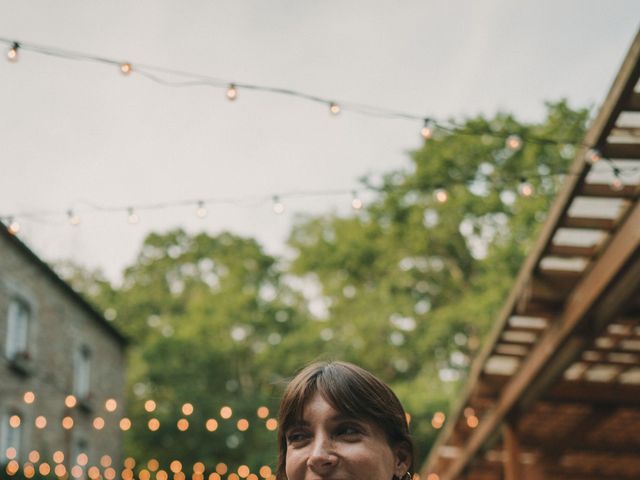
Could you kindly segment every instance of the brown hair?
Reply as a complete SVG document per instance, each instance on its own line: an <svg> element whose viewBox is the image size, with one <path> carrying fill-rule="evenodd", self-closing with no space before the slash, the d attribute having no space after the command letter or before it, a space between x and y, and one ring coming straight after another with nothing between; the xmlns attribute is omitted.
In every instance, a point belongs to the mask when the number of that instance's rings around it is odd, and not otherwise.
<svg viewBox="0 0 640 480"><path fill-rule="evenodd" d="M288 385L281 400L278 421L278 446L279 450L276 476L276 480L286 480L286 454L287 450L286 433L291 426L302 419L303 411L306 404L317 391L324 399L342 414L355 418L373 422L383 430L391 447L404 443L411 456L410 472L413 468L413 442L410 435L405 412L398 398L388 386L368 371L350 363L334 361L313 363L300 371Z"/></svg>

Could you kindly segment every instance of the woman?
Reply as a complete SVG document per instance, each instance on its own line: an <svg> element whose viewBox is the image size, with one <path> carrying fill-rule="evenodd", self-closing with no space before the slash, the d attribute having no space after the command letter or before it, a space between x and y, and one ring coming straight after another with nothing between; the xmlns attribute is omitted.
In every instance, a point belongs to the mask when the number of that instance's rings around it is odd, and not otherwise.
<svg viewBox="0 0 640 480"><path fill-rule="evenodd" d="M405 413L398 399L388 386L370 373L352 364L341 362L321 362L310 365L297 374L288 386L282 398L279 414L279 452L276 480L410 480L413 463L413 443L410 437Z"/></svg>

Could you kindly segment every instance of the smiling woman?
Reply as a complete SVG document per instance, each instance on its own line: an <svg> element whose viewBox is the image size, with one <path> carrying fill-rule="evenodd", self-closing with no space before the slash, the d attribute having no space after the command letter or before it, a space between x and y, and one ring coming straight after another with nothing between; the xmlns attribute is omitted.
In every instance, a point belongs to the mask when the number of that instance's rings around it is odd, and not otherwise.
<svg viewBox="0 0 640 480"><path fill-rule="evenodd" d="M289 384L282 398L279 415L279 454L276 480L401 480L410 479L413 460L413 444L402 405L389 387L372 374L352 364L341 362L324 362L313 364L303 369Z"/></svg>

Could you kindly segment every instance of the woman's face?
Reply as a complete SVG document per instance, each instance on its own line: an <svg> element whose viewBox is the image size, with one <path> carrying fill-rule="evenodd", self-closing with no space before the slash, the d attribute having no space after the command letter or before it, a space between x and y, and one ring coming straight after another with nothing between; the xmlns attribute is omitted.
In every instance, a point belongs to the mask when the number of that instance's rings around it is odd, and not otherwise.
<svg viewBox="0 0 640 480"><path fill-rule="evenodd" d="M346 417L336 410L317 392L304 407L302 422L291 426L285 433L287 443L286 460L286 473L288 480L391 480L394 475L401 478L407 471L411 459L403 447L392 448L388 443L383 430L372 422Z"/></svg>

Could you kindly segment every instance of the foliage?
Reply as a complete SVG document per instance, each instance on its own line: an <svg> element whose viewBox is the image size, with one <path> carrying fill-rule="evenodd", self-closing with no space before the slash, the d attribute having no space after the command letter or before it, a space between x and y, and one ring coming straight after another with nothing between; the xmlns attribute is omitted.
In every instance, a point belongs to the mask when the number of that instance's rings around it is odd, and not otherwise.
<svg viewBox="0 0 640 480"><path fill-rule="evenodd" d="M143 459L153 455L166 464L175 457L184 462L246 464L253 468L275 461L275 436L255 416L257 406L266 405L274 416L282 382L304 363L323 357L356 362L390 382L411 415L420 463L438 432L430 425L433 413L446 410L455 397L471 362L502 303L560 183L557 173L566 171L573 145L582 137L588 111L571 109L564 101L548 105L547 119L539 124L524 124L506 114L468 119L453 133L441 132L412 155L408 170L387 173L380 184L366 178L363 182L376 191L375 199L360 213L350 217L328 216L300 218L290 234L289 245L296 254L285 263L265 254L256 241L226 233L189 235L181 230L148 236L135 263L125 271L122 288L113 288L103 279L77 274L73 278L99 305L117 310L116 324L136 341L130 356L129 387L129 412L135 424L127 440L127 453ZM217 431L208 433L203 427L206 417L219 418L218 409L226 403L235 407L233 421L221 421ZM180 404L191 401L196 407L188 433L176 430ZM159 432L144 428L150 415L141 406L146 397L158 401ZM505 139L513 133L523 138L522 149L505 148ZM517 193L523 177L536 192L529 198ZM440 204L433 196L434 189L445 187L449 201ZM241 416L250 420L251 428L239 433L234 421ZM567 142L566 146L535 139L551 137Z"/></svg>

